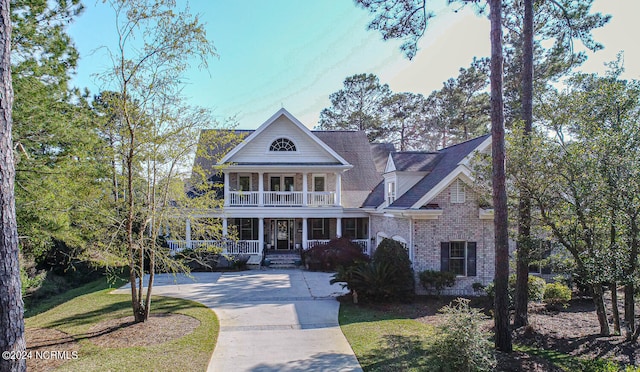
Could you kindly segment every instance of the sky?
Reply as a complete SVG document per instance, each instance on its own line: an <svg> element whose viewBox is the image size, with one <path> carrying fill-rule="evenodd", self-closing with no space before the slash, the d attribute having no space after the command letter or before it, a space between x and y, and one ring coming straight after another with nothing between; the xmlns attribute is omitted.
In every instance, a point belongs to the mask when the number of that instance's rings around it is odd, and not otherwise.
<svg viewBox="0 0 640 372"><path fill-rule="evenodd" d="M210 59L207 71L199 70L196 65L186 73L184 94L190 104L211 108L216 120L236 116L239 128L255 129L283 106L309 128L316 126L322 109L330 106L329 95L341 89L345 77L361 73L374 73L395 92L412 92L426 95L441 88L443 82L458 75L458 69L469 66L474 56L482 57L490 55L489 23L486 18L475 14L470 8L454 12L457 7L446 5L446 0L430 0L431 10L437 15L430 22L425 36L421 39L417 56L409 62L400 51L398 41L383 42L379 32L366 29L372 16L349 0L192 0L189 4L191 12L197 14L206 25L207 35L216 48L219 57ZM640 34L640 23L636 17L640 12L640 0L595 0L592 10L613 16L608 25L593 32L594 38L605 46L604 50L588 54L589 58L580 69L586 72L605 72L604 62L614 60L618 51L624 51L625 72L623 78L640 80L640 44L635 40ZM72 84L96 94L105 87L93 76L109 68L109 59L105 48L113 47L115 40L115 22L112 10L101 1L87 1L84 13L67 28L80 53L80 60Z"/></svg>

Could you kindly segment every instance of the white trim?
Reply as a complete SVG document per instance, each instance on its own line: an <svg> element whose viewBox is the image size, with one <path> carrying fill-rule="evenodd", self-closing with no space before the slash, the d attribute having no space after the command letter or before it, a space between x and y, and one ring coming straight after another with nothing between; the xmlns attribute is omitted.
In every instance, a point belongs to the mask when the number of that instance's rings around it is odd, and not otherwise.
<svg viewBox="0 0 640 372"><path fill-rule="evenodd" d="M293 155L297 155L299 153L298 149L298 145L290 138L286 136L280 135L278 135L270 142L265 152L263 153L268 154L272 154L274 153L284 155L289 154ZM291 142L295 148L295 150L291 151L271 151L270 149L274 142L280 139L285 139Z"/></svg>
<svg viewBox="0 0 640 372"><path fill-rule="evenodd" d="M466 185L462 180L458 178L450 186L450 203L455 204L464 204L466 201Z"/></svg>
<svg viewBox="0 0 640 372"><path fill-rule="evenodd" d="M318 138L304 125L290 113L286 109L281 108L252 133L247 137L237 146L227 153L217 164L223 164L227 162L237 153L255 138L259 136L263 131L281 116L284 116L288 119L317 144L331 155L343 165L352 165Z"/></svg>
<svg viewBox="0 0 640 372"><path fill-rule="evenodd" d="M439 183L423 196L415 203L411 207L411 209L418 209L422 206L426 204L441 193L457 179L460 179L468 184L472 184L472 180L469 169L462 165L459 165L455 170L450 173Z"/></svg>
<svg viewBox="0 0 640 372"><path fill-rule="evenodd" d="M490 148L492 141L492 137L488 136L482 143L468 154L459 164L467 166L469 166L471 159L479 152L484 152L489 148Z"/></svg>
<svg viewBox="0 0 640 372"><path fill-rule="evenodd" d="M387 173L391 172L396 171L396 167L392 157L392 153L389 153L387 161L384 172L382 173Z"/></svg>

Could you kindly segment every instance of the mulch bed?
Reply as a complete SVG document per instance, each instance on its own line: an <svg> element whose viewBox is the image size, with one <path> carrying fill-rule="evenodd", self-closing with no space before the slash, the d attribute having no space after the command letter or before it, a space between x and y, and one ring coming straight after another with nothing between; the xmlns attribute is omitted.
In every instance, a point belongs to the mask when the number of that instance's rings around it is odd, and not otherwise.
<svg viewBox="0 0 640 372"><path fill-rule="evenodd" d="M514 343L555 351L586 359L607 358L626 365L640 365L640 344L626 342L623 336L599 336L599 326L592 300L588 298L578 298L571 301L566 308L549 309L543 304L532 304L529 313L530 326L512 331ZM413 303L367 304L368 307L436 326L442 323L443 318L437 311L452 301L455 297L418 296ZM509 354L497 353L499 371L561 371L546 359L537 356L519 352L514 352ZM483 310L488 316L493 305L487 298L472 298L470 305ZM489 331L493 329L493 320L487 320L482 327ZM611 317L611 304L608 298L608 313ZM343 301L351 300L346 295ZM619 308L622 312L622 302Z"/></svg>
<svg viewBox="0 0 640 372"><path fill-rule="evenodd" d="M200 325L200 321L192 317L180 314L160 314L156 315L150 315L148 320L142 323L135 323L132 316L104 321L95 325L91 328L87 337L95 344L99 346L112 348L142 346L146 346L158 344L180 338L191 333Z"/></svg>
<svg viewBox="0 0 640 372"><path fill-rule="evenodd" d="M114 348L155 345L174 340L190 334L200 325L200 321L192 317L181 314L152 314L145 323L135 323L132 316L104 321L93 326L87 334L73 336L55 329L39 328L28 328L25 333L27 345L27 351L31 352L31 358L27 358L27 370L32 371L51 371L68 361L80 357L79 351L80 347L76 339L87 338L93 343L101 347Z"/></svg>

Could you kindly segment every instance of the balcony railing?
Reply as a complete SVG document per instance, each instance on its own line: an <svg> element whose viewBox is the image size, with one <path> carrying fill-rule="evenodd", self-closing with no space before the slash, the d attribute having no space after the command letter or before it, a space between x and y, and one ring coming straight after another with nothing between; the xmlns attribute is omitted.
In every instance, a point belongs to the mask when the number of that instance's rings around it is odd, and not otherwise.
<svg viewBox="0 0 640 372"><path fill-rule="evenodd" d="M304 206L304 193L299 191L288 192L266 191L263 194L263 206ZM236 207L239 206L260 206L260 192L256 191L230 191L228 195L228 205ZM306 205L314 207L321 206L330 206L335 205L336 196L335 192L307 192L307 196Z"/></svg>
<svg viewBox="0 0 640 372"><path fill-rule="evenodd" d="M259 203L259 192L243 191L230 191L229 194L229 204L233 206L257 206Z"/></svg>
<svg viewBox="0 0 640 372"><path fill-rule="evenodd" d="M261 253L259 241L257 240L224 241L218 240L193 240L189 241L181 240L167 240L167 241L171 254L174 254L188 248L193 249L202 248L206 246L222 247L222 253L227 254L259 254Z"/></svg>

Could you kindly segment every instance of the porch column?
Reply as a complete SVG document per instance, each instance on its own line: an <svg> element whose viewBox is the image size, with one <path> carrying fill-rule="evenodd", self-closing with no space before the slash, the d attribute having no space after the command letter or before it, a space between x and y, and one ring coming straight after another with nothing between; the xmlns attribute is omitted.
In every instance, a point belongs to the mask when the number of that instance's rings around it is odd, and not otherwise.
<svg viewBox="0 0 640 372"><path fill-rule="evenodd" d="M225 216L223 219L222 217L222 234L223 238L227 237L228 233L228 220Z"/></svg>
<svg viewBox="0 0 640 372"><path fill-rule="evenodd" d="M337 218L336 219L336 237L341 237L342 235L342 219L343 218L339 217Z"/></svg>
<svg viewBox="0 0 640 372"><path fill-rule="evenodd" d="M259 253L262 254L264 247L264 218L260 216L258 224L258 235Z"/></svg>
<svg viewBox="0 0 640 372"><path fill-rule="evenodd" d="M302 246L303 250L306 250L308 247L308 220L305 216L302 220Z"/></svg>
<svg viewBox="0 0 640 372"><path fill-rule="evenodd" d="M264 173L259 171L258 176L259 174L258 185L258 192L259 190L258 202L259 206L263 206L264 204Z"/></svg>
<svg viewBox="0 0 640 372"><path fill-rule="evenodd" d="M185 236L186 244L186 248L192 248L191 228L191 223L189 218L187 218L186 221L186 227Z"/></svg>
<svg viewBox="0 0 640 372"><path fill-rule="evenodd" d="M229 206L229 185L229 176L228 172L224 172L224 186L223 184L224 190L224 206Z"/></svg>
<svg viewBox="0 0 640 372"><path fill-rule="evenodd" d="M308 173L304 172L303 171L302 180L303 202L302 206L307 206L308 204L308 182L307 177L308 179Z"/></svg>
<svg viewBox="0 0 640 372"><path fill-rule="evenodd" d="M368 218L368 222L367 227L368 227L367 238L367 253L370 257L372 254L372 248L373 243L372 238L371 221L369 216Z"/></svg>
<svg viewBox="0 0 640 372"><path fill-rule="evenodd" d="M336 206L340 206L341 204L341 174L342 173L338 172L336 174L335 172L336 178L336 186L335 184L336 189L335 200L335 204Z"/></svg>

